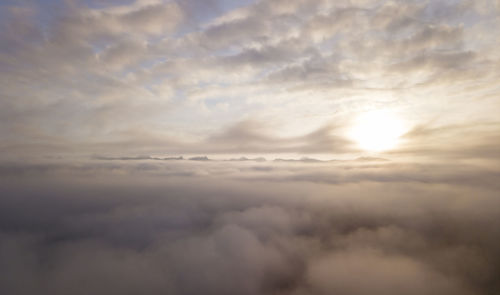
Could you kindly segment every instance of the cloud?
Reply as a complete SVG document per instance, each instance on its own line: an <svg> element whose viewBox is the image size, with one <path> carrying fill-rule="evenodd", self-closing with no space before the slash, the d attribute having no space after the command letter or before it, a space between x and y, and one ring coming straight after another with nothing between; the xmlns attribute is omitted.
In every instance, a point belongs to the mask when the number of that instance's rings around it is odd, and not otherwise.
<svg viewBox="0 0 500 295"><path fill-rule="evenodd" d="M212 151L237 153L246 152L274 153L285 152L313 153L330 152L342 153L352 151L352 143L346 139L335 134L338 128L329 124L322 126L318 129L306 134L294 137L279 137L268 132L266 126L260 122L247 120L240 122L217 134L208 138L206 148L213 147Z"/></svg>
<svg viewBox="0 0 500 295"><path fill-rule="evenodd" d="M265 162L266 160L266 158L262 157L253 158L241 157L239 158L232 158L227 161L248 161Z"/></svg>
<svg viewBox="0 0 500 295"><path fill-rule="evenodd" d="M184 160L183 156L173 157L163 157L143 156L123 157L117 157L99 156L94 156L93 159L102 160Z"/></svg>
<svg viewBox="0 0 500 295"><path fill-rule="evenodd" d="M141 130L157 138L168 138L172 142L194 142L201 149L206 138L215 139L224 131L245 121L267 121L272 126L295 124L305 127L286 136L297 138L330 122L336 127L361 110L356 106L396 108L405 117L412 115L404 106L411 104L415 113L422 114L416 125L440 114L433 103L421 98L440 92L438 102L445 104L455 103L458 111L445 113L443 122L460 112L469 112L462 119L494 118L498 105L491 96L496 86L495 66L499 59L496 40L491 34L499 24L496 17L498 5L488 2L435 3L358 1L260 1L229 4L223 1L109 1L105 3L66 1L58 5L12 3L2 6L2 34L0 44L1 133L8 147L23 147L15 150L45 149L49 145L80 145L77 141L130 142L149 150L158 149L156 142L147 147L126 130ZM273 130L260 130L255 136L270 136L274 138L246 140L245 152L255 147L255 153L267 150L263 145L271 144L269 150L313 152L326 150L329 144L338 152L346 139L323 134L332 142L316 148L293 143L286 147L274 148L285 136L277 136ZM471 100L481 100L491 95L485 107L470 108ZM209 144L203 154L222 149ZM176 147L169 152L185 153ZM132 154L144 154L138 148Z"/></svg>
<svg viewBox="0 0 500 295"><path fill-rule="evenodd" d="M392 256L368 250L359 250L335 254L329 257L325 257L312 264L309 272L309 276L314 289L320 294L329 294L333 292L340 294L370 294L374 292L390 294L417 294L437 292L444 294L474 294L462 286L446 277L434 272L418 262L403 256Z"/></svg>
<svg viewBox="0 0 500 295"><path fill-rule="evenodd" d="M1 292L28 293L36 289L39 294L93 293L98 294L132 293L213 294L274 294L278 293L299 294L367 294L374 290L391 294L439 293L444 294L495 294L500 287L497 277L500 260L497 249L499 215L496 194L498 187L484 185L482 179L492 168L462 169L469 182L452 181L457 167L445 165L426 167L411 164L404 170L415 179L434 173L427 181L408 181L397 165L383 162L371 162L370 166L352 163L308 163L158 161L138 160L84 165L52 164L23 174L3 168L0 205L0 268ZM338 183L319 183L313 180L294 180L305 171L315 172L317 179L346 174ZM359 178L353 185L348 179ZM250 169L259 166L273 169Z"/></svg>
<svg viewBox="0 0 500 295"><path fill-rule="evenodd" d="M498 85L500 60L498 39L500 6L498 1L331 1L319 0L201 1L197 0L71 1L8 1L0 6L0 248L0 294L247 294L336 295L393 294L500 294L499 165ZM350 125L361 112L386 109L402 117L408 130L394 150L374 154L361 151L348 138Z"/></svg>
<svg viewBox="0 0 500 295"><path fill-rule="evenodd" d="M392 152L394 153L409 154L432 157L433 156L443 159L484 159L490 161L496 161L499 155L496 148L499 144L500 140L495 133L497 126L496 122L471 123L466 125L460 124L444 125L437 125L430 122L417 126L402 137L407 142L397 151Z"/></svg>

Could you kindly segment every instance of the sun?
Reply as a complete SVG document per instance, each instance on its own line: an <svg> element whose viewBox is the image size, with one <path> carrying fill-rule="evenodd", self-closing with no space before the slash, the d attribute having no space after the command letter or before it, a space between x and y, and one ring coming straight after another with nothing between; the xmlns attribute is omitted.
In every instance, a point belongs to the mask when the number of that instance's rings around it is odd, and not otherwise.
<svg viewBox="0 0 500 295"><path fill-rule="evenodd" d="M378 110L364 113L358 116L355 120L352 128L349 133L351 139L356 142L361 149L368 151L379 152L392 149L396 147L400 137L404 132L403 122L399 117L392 113L387 111Z"/></svg>

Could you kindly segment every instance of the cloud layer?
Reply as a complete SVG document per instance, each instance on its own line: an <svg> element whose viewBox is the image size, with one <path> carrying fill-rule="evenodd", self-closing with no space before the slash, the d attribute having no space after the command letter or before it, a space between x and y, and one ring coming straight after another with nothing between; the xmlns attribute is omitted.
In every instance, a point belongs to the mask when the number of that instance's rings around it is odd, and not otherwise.
<svg viewBox="0 0 500 295"><path fill-rule="evenodd" d="M236 162L157 161L145 160L110 162L100 160L100 164L2 166L0 230L0 291L5 294L166 294L355 294L496 294L500 289L498 278L500 258L497 245L500 238L499 226L498 171L479 167L432 165L397 165L386 162L349 164L342 163Z"/></svg>
<svg viewBox="0 0 500 295"><path fill-rule="evenodd" d="M390 109L401 115L409 129L425 124L432 128L498 122L498 50L499 6L497 1L334 1L194 1L139 0L135 1L51 1L41 3L35 1L9 2L1 6L0 66L1 150L12 158L15 154L43 156L77 149L84 154L96 153L96 146L113 153L113 145L125 147L132 153L207 153L236 152L244 146L243 152L322 152L345 153L354 150L346 142L345 132L352 119L361 112L376 109ZM319 130L311 144L296 139Z"/></svg>
<svg viewBox="0 0 500 295"><path fill-rule="evenodd" d="M500 2L495 0L434 1L348 0L130 0L82 0L6 1L0 4L0 294L86 294L343 295L385 294L390 295L500 295L500 198L500 120L500 82ZM392 149L376 153L362 151L350 134L360 116L376 110L399 116L402 133ZM369 138L380 139L384 130L371 128Z"/></svg>

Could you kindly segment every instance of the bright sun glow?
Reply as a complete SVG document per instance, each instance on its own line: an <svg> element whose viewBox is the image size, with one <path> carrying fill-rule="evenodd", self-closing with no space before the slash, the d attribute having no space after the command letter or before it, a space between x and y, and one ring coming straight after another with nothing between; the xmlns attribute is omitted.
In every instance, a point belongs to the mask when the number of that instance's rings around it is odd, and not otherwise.
<svg viewBox="0 0 500 295"><path fill-rule="evenodd" d="M364 150L377 152L392 149L398 144L398 138L404 133L403 122L395 115L386 111L370 111L372 112L363 113L355 120L354 125L350 132L350 137Z"/></svg>

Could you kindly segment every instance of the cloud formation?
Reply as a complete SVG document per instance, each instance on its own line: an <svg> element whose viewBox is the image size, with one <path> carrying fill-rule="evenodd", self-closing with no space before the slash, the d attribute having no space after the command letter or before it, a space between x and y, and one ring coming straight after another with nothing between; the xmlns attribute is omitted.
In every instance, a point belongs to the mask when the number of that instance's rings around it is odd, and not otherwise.
<svg viewBox="0 0 500 295"><path fill-rule="evenodd" d="M52 1L45 4L33 2L8 2L1 7L0 90L2 150L25 155L37 148L39 156L50 154L52 149L71 150L77 144L86 155L97 152L88 144L103 146L127 142L131 153L167 152L176 153L202 146L202 142L219 138L224 131L253 127L244 122L267 122L263 135L241 132L242 142L251 142L243 152L282 152L290 149L290 142L278 138L296 138L329 124L341 127L333 134L319 140L325 148L297 144L297 151L306 153L329 148L336 153L352 151L344 147L346 120L364 111L382 108L395 110L405 118L410 128L433 120L435 128L450 125L497 121L498 100L494 94L498 84L498 38L492 33L497 31L499 7L496 1L423 2L413 1L256 1L168 1L154 0L120 1ZM270 136L262 142L256 143L256 136ZM205 153L221 149L208 145Z"/></svg>
<svg viewBox="0 0 500 295"><path fill-rule="evenodd" d="M500 203L499 71L500 67L500 1L488 0L441 1L329 0L48 0L44 1L1 1L0 9L0 294L107 294L145 294L340 295L391 294L500 295ZM398 116L397 144L383 152L362 151L352 133L362 115L373 111ZM370 121L363 135L379 141L390 125Z"/></svg>
<svg viewBox="0 0 500 295"><path fill-rule="evenodd" d="M394 168L393 164L381 162L366 165L302 163L211 162L135 160L87 165L46 165L43 169L34 167L2 168L0 239L0 292L7 294L89 294L165 294L332 294L370 294L374 291L387 294L496 294L500 289L498 278L500 259L497 247L499 238L498 185L484 182L484 175L497 179L488 168L462 168L463 178L457 178L457 167L433 166ZM339 181L328 182L336 175Z"/></svg>

